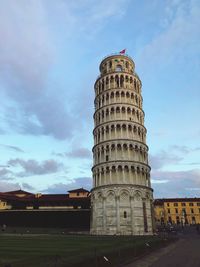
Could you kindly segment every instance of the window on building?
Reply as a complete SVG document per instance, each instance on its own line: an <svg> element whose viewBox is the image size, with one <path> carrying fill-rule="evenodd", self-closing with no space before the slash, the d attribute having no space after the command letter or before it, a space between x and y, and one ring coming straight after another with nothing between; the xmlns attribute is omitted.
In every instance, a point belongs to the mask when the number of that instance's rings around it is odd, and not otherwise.
<svg viewBox="0 0 200 267"><path fill-rule="evenodd" d="M168 208L169 207L169 203L167 203Z"/></svg>
<svg viewBox="0 0 200 267"><path fill-rule="evenodd" d="M194 213L194 211L192 207L191 209L191 213Z"/></svg>
<svg viewBox="0 0 200 267"><path fill-rule="evenodd" d="M199 214L200 212L200 207L199 209Z"/></svg>
<svg viewBox="0 0 200 267"><path fill-rule="evenodd" d="M118 71L122 72L120 71L122 71L122 66L121 65L117 65L115 70Z"/></svg>
<svg viewBox="0 0 200 267"><path fill-rule="evenodd" d="M194 206L193 203L189 203L189 206Z"/></svg>
<svg viewBox="0 0 200 267"><path fill-rule="evenodd" d="M197 203L197 206L200 206L200 203Z"/></svg>
<svg viewBox="0 0 200 267"><path fill-rule="evenodd" d="M175 213L178 213L178 209L176 207L175 209Z"/></svg>
<svg viewBox="0 0 200 267"><path fill-rule="evenodd" d="M192 224L196 224L196 221L195 217L192 217Z"/></svg>
<svg viewBox="0 0 200 267"><path fill-rule="evenodd" d="M109 156L107 154L106 156L106 161L110 160L109 159Z"/></svg>
<svg viewBox="0 0 200 267"><path fill-rule="evenodd" d="M127 213L128 212L124 211L124 218L127 218Z"/></svg>
<svg viewBox="0 0 200 267"><path fill-rule="evenodd" d="M174 203L174 207L177 207L178 205L178 203Z"/></svg>
<svg viewBox="0 0 200 267"><path fill-rule="evenodd" d="M170 213L170 209L168 209L168 213Z"/></svg>
<svg viewBox="0 0 200 267"><path fill-rule="evenodd" d="M181 206L186 206L186 203L181 203Z"/></svg>
<svg viewBox="0 0 200 267"><path fill-rule="evenodd" d="M77 192L77 196L79 196L79 192Z"/></svg>

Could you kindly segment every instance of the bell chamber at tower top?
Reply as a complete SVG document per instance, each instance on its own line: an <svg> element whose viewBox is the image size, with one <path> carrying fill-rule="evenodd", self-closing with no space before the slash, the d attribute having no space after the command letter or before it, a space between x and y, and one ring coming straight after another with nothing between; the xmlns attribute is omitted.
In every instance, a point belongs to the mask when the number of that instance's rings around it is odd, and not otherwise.
<svg viewBox="0 0 200 267"><path fill-rule="evenodd" d="M121 55L114 55L112 56L107 57L101 62L100 67L100 71L101 75L103 75L114 72L124 72L133 74L134 73L135 65L132 59L127 56Z"/></svg>

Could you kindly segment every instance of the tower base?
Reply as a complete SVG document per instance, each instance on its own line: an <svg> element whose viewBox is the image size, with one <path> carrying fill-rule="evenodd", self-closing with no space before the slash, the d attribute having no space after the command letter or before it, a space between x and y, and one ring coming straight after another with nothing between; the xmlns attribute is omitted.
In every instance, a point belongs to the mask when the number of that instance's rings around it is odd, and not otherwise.
<svg viewBox="0 0 200 267"><path fill-rule="evenodd" d="M97 187L92 190L91 199L92 210L91 225L90 233L94 235L153 235L152 204L153 197L152 194L152 189L148 187L136 185L129 184L123 185L116 184L112 185L101 186Z"/></svg>

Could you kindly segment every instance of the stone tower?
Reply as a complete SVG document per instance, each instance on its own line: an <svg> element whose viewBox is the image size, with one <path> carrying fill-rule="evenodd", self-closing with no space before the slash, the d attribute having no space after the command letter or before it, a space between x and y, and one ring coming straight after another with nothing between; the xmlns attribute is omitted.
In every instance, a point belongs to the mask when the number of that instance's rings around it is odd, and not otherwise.
<svg viewBox="0 0 200 267"><path fill-rule="evenodd" d="M92 170L93 174L93 187L91 195L92 212L91 219L91 234L104 235L139 235L152 234L152 202L153 196L150 181L150 168L148 164L148 147L146 144L146 129L144 126L144 112L142 108L141 82L135 71L135 65L133 61L128 55L116 54L107 57L103 59L100 65L100 75L97 79L94 86L95 92L95 96L94 129L93 134L94 138L93 157L94 162Z"/></svg>

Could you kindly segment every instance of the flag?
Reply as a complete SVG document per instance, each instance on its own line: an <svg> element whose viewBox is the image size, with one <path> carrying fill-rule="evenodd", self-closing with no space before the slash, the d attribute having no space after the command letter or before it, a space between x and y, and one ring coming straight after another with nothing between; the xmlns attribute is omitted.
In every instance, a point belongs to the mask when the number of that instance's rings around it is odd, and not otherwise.
<svg viewBox="0 0 200 267"><path fill-rule="evenodd" d="M127 49L124 49L118 53L122 54L125 54L126 50Z"/></svg>

